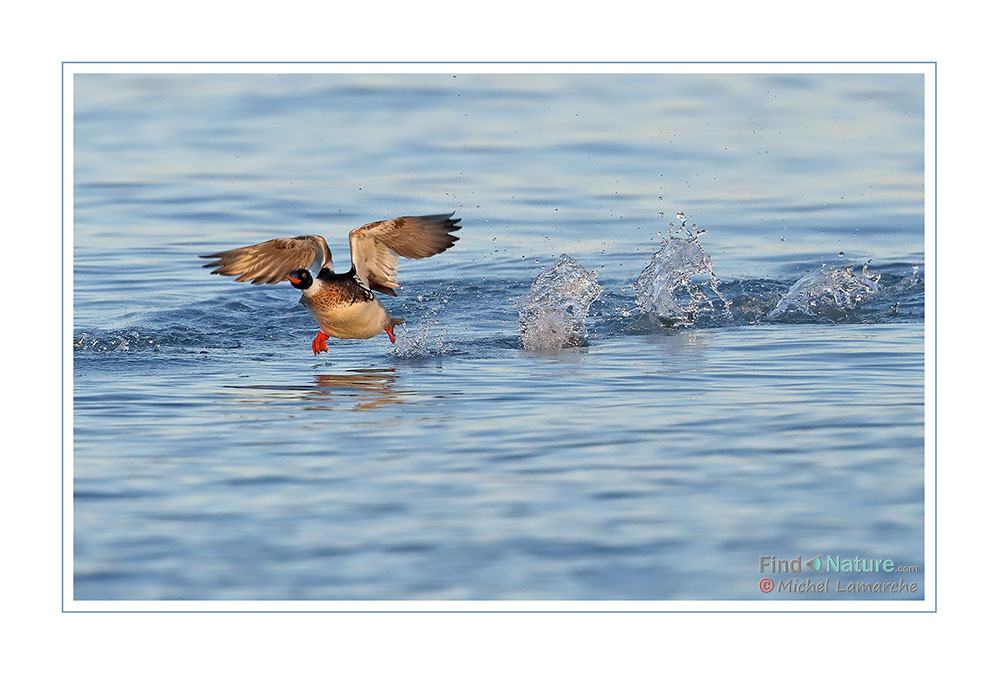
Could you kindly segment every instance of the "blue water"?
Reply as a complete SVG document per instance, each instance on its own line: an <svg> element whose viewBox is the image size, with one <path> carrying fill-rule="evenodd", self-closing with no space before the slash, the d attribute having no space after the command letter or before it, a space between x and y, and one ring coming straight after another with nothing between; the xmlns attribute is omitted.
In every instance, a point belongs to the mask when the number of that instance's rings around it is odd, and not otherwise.
<svg viewBox="0 0 999 675"><path fill-rule="evenodd" d="M913 75L426 76L418 75L76 75L74 81L73 365L74 597L80 600L157 599L922 599L924 559L924 251L923 80ZM385 305L408 321L394 347L384 338L329 343L329 354L312 356L316 328L290 285L255 287L210 275L196 256L287 235L326 235L338 270L346 270L348 229L380 218L452 211L463 220L458 245L433 259L400 262L401 293ZM678 209L697 225L725 301L683 326L638 313L633 284L662 243ZM525 349L517 322L532 282L564 252L596 274L603 291L589 310L583 344L557 351ZM843 579L917 582L916 592L841 594L760 593L759 556L793 558L799 554L892 559L918 571ZM814 306L774 316L774 310L801 276L868 264L878 290L849 307Z"/></svg>

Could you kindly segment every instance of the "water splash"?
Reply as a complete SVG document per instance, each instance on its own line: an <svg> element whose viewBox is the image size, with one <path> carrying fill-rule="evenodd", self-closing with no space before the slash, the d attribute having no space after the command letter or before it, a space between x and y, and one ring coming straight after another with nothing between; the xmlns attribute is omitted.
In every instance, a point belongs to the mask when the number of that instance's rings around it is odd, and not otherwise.
<svg viewBox="0 0 999 675"><path fill-rule="evenodd" d="M584 269L570 256L562 254L554 265L542 271L532 284L528 298L523 303L519 312L519 335L524 349L540 351L557 350L567 346L579 346L585 344L586 336L585 322L590 305L599 297L603 289L597 281L597 272Z"/></svg>
<svg viewBox="0 0 999 675"><path fill-rule="evenodd" d="M75 335L73 344L74 352L119 352L140 351L150 349L158 351L161 344L151 335L140 335L138 330L125 329L120 331L81 332Z"/></svg>
<svg viewBox="0 0 999 675"><path fill-rule="evenodd" d="M393 357L404 359L420 359L444 355L452 350L452 346L449 340L449 329L441 327L439 320L421 321L411 324L401 324L395 330L396 341L389 347L389 351Z"/></svg>
<svg viewBox="0 0 999 675"><path fill-rule="evenodd" d="M398 326L395 330L396 341L390 346L389 351L393 357L404 359L421 359L439 356L455 351L455 345L451 337L451 332L441 319L448 306L449 301L458 288L453 284L448 284L442 288L425 290L415 296L416 304L409 302L405 303L403 316L414 310L420 313L418 317Z"/></svg>
<svg viewBox="0 0 999 675"><path fill-rule="evenodd" d="M785 295L768 315L767 319L774 319L797 315L817 316L839 320L846 318L848 312L856 308L870 297L878 294L881 275L870 272L865 264L859 274L855 273L853 267L835 268L822 267L805 275L792 285Z"/></svg>
<svg viewBox="0 0 999 675"><path fill-rule="evenodd" d="M918 289L922 290L924 286L924 277L920 274L919 265L912 265L911 274L902 277L895 286L893 290L907 290Z"/></svg>
<svg viewBox="0 0 999 675"><path fill-rule="evenodd" d="M658 318L662 323L672 326L692 326L698 318L720 309L728 313L728 304L719 289L719 280L713 270L711 260L698 239L707 230L697 230L696 225L688 226L685 215L678 211L679 228L671 222L665 240L648 265L643 269L634 285L636 304L643 313ZM697 282L695 278L707 274L706 286Z"/></svg>

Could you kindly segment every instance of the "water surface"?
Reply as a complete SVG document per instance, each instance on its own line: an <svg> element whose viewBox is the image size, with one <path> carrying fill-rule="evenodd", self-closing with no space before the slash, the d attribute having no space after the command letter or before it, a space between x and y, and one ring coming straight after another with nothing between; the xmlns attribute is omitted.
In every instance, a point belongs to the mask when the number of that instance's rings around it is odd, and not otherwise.
<svg viewBox="0 0 999 675"><path fill-rule="evenodd" d="M828 599L923 598L923 78L909 75L671 76L77 75L74 81L74 591L76 599L815 599L811 595L760 594L759 556L859 555L918 566L916 594L828 594ZM309 346L316 329L290 285L255 287L208 275L197 255L283 236L318 233L328 237L338 271L346 269L348 229L382 217L453 211L462 219L459 244L436 258L400 263L401 294L385 303L408 322L398 341L329 342L330 352L315 358ZM678 209L696 224L727 306L680 327L641 315L633 285L661 245ZM540 352L524 348L518 321L533 280L563 253L596 274L603 291L590 307L580 347ZM878 292L843 310L771 314L803 275L865 265L879 275Z"/></svg>

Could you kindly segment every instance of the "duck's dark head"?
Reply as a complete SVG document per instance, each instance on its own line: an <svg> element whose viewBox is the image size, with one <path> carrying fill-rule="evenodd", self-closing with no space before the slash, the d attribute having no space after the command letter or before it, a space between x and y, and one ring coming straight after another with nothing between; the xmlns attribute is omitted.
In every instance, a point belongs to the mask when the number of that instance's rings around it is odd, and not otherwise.
<svg viewBox="0 0 999 675"><path fill-rule="evenodd" d="M289 273L287 279L295 288L303 291L311 287L313 283L313 278L310 272L306 269L300 269L296 269Z"/></svg>

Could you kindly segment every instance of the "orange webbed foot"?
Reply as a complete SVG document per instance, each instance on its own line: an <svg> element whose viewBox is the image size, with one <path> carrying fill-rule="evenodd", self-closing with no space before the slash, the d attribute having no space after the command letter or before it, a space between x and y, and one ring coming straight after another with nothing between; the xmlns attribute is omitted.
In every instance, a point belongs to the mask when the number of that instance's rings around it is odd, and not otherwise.
<svg viewBox="0 0 999 675"><path fill-rule="evenodd" d="M312 348L315 356L322 352L327 352L326 340L330 337L321 331L319 331L312 343Z"/></svg>
<svg viewBox="0 0 999 675"><path fill-rule="evenodd" d="M387 334L390 340L390 342L394 344L396 340L394 336L393 328L392 326L388 326L383 329Z"/></svg>

